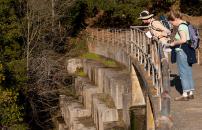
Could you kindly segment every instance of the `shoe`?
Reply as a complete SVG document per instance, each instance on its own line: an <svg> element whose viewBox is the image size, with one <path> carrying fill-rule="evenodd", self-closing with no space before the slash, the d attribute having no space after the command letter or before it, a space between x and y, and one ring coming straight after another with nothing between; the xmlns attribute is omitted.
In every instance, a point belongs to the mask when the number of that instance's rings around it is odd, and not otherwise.
<svg viewBox="0 0 202 130"><path fill-rule="evenodd" d="M188 95L188 99L194 99L194 95Z"/></svg>
<svg viewBox="0 0 202 130"><path fill-rule="evenodd" d="M178 101L188 101L190 99L188 97L180 96L178 97L177 97L173 100Z"/></svg>

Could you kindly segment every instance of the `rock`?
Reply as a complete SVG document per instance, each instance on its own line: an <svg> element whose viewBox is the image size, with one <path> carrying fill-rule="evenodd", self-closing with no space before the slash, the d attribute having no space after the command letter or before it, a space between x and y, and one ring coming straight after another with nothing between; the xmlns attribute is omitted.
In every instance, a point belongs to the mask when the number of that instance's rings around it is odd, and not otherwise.
<svg viewBox="0 0 202 130"><path fill-rule="evenodd" d="M77 68L82 68L82 60L77 58L72 58L74 59L69 59L67 62L67 72L70 74L74 74L76 72Z"/></svg>

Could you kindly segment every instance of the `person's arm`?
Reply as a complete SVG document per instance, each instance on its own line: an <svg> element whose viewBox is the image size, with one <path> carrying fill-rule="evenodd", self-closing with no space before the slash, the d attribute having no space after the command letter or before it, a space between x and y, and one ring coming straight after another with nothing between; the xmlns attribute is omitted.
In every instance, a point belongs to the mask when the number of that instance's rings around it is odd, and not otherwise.
<svg viewBox="0 0 202 130"><path fill-rule="evenodd" d="M185 31L181 30L180 32L179 30L180 40L176 40L172 42L171 42L170 46L174 46L179 45L186 43L187 39L186 41L187 37L186 39L186 35Z"/></svg>
<svg viewBox="0 0 202 130"><path fill-rule="evenodd" d="M154 21L153 24L154 27L162 31L161 34L157 37L159 38L163 37L167 37L169 33L170 35L171 33L171 31L165 27L163 25L160 21Z"/></svg>

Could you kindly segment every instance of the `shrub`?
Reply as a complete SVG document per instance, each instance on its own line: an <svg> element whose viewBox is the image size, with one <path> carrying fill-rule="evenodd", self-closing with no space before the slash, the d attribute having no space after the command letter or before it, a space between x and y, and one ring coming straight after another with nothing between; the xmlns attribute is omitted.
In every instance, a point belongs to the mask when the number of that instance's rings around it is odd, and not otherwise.
<svg viewBox="0 0 202 130"><path fill-rule="evenodd" d="M102 10L104 10L104 13L102 17L100 17L96 25L96 26L101 27L114 27L127 28L131 26L132 25L136 25L140 24L141 21L137 19L139 17L139 13L145 8L147 7L148 3L149 0L135 0L137 1L130 0L126 2L125 3L118 0L113 0L109 1L103 0L98 0L97 4L95 1L96 0L87 0L89 17L90 16L94 16L93 11L93 9Z"/></svg>
<svg viewBox="0 0 202 130"><path fill-rule="evenodd" d="M202 8L201 4L202 6L202 1L198 0L181 0L180 3L180 8L182 12L188 14L188 15L197 16L202 16Z"/></svg>
<svg viewBox="0 0 202 130"><path fill-rule="evenodd" d="M19 94L15 91L11 89L9 89L3 90L1 87L0 90L0 126L7 127L11 126L22 121L23 121L23 120L22 116L21 111L23 108L18 105L17 102L18 96Z"/></svg>

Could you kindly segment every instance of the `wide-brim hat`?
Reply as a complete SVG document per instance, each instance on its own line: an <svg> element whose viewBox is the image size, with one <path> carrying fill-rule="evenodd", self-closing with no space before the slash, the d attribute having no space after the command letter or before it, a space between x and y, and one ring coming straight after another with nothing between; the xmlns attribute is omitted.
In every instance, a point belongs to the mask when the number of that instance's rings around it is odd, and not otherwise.
<svg viewBox="0 0 202 130"><path fill-rule="evenodd" d="M148 19L154 16L154 14L151 14L147 11L145 10L140 13L140 17L137 19L139 19L143 20Z"/></svg>

